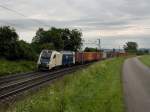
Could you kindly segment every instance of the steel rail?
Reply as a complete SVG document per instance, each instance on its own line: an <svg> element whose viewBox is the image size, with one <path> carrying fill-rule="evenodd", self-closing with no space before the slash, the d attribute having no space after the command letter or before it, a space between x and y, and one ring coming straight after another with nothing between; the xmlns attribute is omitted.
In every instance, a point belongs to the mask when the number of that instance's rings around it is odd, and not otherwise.
<svg viewBox="0 0 150 112"><path fill-rule="evenodd" d="M24 81L16 83L1 87L0 90L0 100L2 100L10 96L17 95L15 94L21 93L28 90L41 85L42 84L43 84L59 77L63 76L65 74L70 73L76 70L81 69L89 65L90 64L85 64L87 65L81 65L70 67L60 70L52 72L51 72L40 74L41 75L34 78Z"/></svg>

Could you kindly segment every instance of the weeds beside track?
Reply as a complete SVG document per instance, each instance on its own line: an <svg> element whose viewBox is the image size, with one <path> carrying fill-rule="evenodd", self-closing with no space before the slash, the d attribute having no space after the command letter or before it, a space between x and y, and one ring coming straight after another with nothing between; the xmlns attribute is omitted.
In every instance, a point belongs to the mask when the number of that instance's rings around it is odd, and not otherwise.
<svg viewBox="0 0 150 112"><path fill-rule="evenodd" d="M92 65L86 69L80 70L76 72L72 73L72 75L67 75L62 78L59 80L55 81L49 86L40 90L36 93L29 96L24 99L13 104L9 104L9 112L124 112L124 106L123 93L121 77L121 72L123 63L125 58L115 58L108 60L104 61Z"/></svg>
<svg viewBox="0 0 150 112"><path fill-rule="evenodd" d="M0 77L0 101L4 102L7 99L11 99L12 97L17 95L18 94L23 93L23 92L34 88L35 87L39 86L52 80L62 76L65 74L70 73L76 70L81 69L89 65L90 64L84 64L86 65L81 65L65 68L63 69L50 72L33 72L21 74L13 75L15 76L11 75L13 76Z"/></svg>

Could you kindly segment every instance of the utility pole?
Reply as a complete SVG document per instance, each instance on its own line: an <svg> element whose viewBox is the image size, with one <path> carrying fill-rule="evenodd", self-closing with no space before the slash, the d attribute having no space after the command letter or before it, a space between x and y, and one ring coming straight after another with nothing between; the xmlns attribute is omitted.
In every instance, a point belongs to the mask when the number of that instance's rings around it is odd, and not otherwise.
<svg viewBox="0 0 150 112"><path fill-rule="evenodd" d="M119 53L121 51L120 48L120 44L119 47Z"/></svg>
<svg viewBox="0 0 150 112"><path fill-rule="evenodd" d="M101 49L101 39L98 39L98 45L100 51Z"/></svg>

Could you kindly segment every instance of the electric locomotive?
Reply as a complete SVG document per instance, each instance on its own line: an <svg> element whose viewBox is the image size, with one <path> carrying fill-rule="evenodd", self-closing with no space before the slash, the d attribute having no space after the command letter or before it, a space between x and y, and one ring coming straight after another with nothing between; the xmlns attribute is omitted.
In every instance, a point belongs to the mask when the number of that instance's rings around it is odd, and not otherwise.
<svg viewBox="0 0 150 112"><path fill-rule="evenodd" d="M38 65L38 69L41 70L46 70L44 69L49 70L55 67L61 66L62 64L61 59L62 61L62 54L56 51L48 50L42 50L42 52L40 54L37 65Z"/></svg>
<svg viewBox="0 0 150 112"><path fill-rule="evenodd" d="M56 68L62 66L72 65L75 64L75 52L69 51L61 51L61 52L50 50L42 50L42 52L41 52L37 63L39 71L40 70L50 70L54 68Z"/></svg>

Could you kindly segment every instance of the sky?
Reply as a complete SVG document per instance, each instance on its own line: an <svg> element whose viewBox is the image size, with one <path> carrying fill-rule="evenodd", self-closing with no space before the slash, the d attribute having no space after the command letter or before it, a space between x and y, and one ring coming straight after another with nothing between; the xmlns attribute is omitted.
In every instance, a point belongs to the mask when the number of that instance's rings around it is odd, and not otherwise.
<svg viewBox="0 0 150 112"><path fill-rule="evenodd" d="M82 39L83 38L85 42L84 46L92 47L97 46L97 39L101 38L101 48L122 48L125 43L129 41L133 41L137 42L140 48L150 48L150 11L149 13L150 5L150 0L0 0L0 26L8 25L15 28L21 39L31 43L32 38L34 37L37 30L40 27L47 29L53 26L56 27L61 28L80 29L83 33Z"/></svg>

